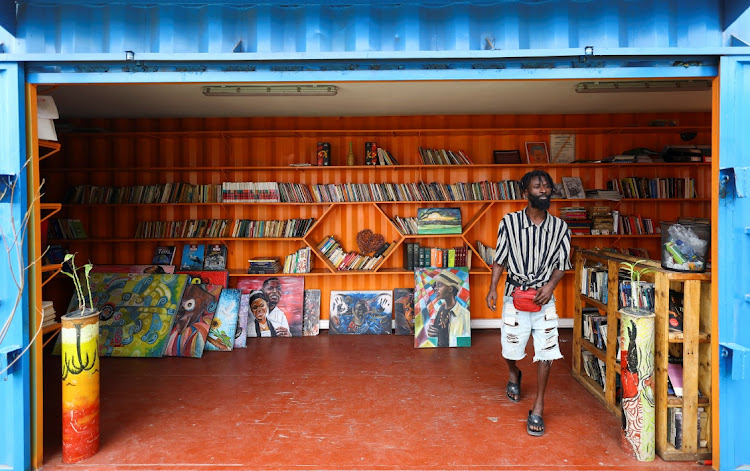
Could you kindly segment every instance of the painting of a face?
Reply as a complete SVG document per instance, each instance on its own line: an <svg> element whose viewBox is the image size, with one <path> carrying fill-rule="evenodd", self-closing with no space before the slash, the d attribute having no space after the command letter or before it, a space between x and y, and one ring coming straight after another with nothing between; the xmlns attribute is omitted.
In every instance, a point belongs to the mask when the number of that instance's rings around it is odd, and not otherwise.
<svg viewBox="0 0 750 471"><path fill-rule="evenodd" d="M266 296L269 300L269 304L272 306L276 306L279 302L281 297L282 291L281 282L278 280L271 280L265 283L264 282L263 290Z"/></svg>
<svg viewBox="0 0 750 471"><path fill-rule="evenodd" d="M265 301L261 298L257 298L251 303L250 308L252 313L259 322L265 322L266 317L268 313L268 307Z"/></svg>

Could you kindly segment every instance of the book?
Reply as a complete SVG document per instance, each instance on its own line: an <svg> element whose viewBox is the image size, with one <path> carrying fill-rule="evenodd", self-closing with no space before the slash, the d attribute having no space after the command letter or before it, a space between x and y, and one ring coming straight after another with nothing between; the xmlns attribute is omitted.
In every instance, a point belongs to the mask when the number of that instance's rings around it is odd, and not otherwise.
<svg viewBox="0 0 750 471"><path fill-rule="evenodd" d="M671 290L669 291L669 313L668 311L669 318L669 329L675 331L683 331L683 293Z"/></svg>
<svg viewBox="0 0 750 471"><path fill-rule="evenodd" d="M682 398L683 392L683 372L682 365L675 363L669 363L667 369L669 382L670 382L674 390L675 395Z"/></svg>
<svg viewBox="0 0 750 471"><path fill-rule="evenodd" d="M209 244L205 254L203 269L211 271L216 270L222 270L226 269L227 255L227 249L226 245L220 244Z"/></svg>
<svg viewBox="0 0 750 471"><path fill-rule="evenodd" d="M203 244L184 244L182 258L180 268L182 270L203 270L205 247Z"/></svg>
<svg viewBox="0 0 750 471"><path fill-rule="evenodd" d="M172 265L174 260L174 256L176 251L176 246L157 246L154 251L154 254L152 260L152 264L161 265Z"/></svg>

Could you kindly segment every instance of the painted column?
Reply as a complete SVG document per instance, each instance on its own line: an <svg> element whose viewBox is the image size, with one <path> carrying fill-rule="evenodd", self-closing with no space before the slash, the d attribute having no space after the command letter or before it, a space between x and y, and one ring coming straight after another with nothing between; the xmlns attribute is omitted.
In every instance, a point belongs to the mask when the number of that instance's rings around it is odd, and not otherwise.
<svg viewBox="0 0 750 471"><path fill-rule="evenodd" d="M75 463L96 454L99 449L99 357L98 352L99 312L86 309L62 316L62 371L63 461L67 463Z"/></svg>
<svg viewBox="0 0 750 471"><path fill-rule="evenodd" d="M655 314L645 311L628 309L620 309L621 321L620 341L621 355L621 366L623 433L622 445L625 452L641 461L652 461L655 457L655 402L652 384L654 370Z"/></svg>

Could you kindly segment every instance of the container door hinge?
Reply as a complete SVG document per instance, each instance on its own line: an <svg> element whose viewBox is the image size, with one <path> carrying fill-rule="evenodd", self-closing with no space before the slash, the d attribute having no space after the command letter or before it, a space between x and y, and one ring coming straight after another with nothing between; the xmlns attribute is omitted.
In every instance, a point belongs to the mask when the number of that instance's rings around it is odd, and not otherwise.
<svg viewBox="0 0 750 471"><path fill-rule="evenodd" d="M746 371L750 366L750 349L735 343L724 342L720 342L720 355L722 359L726 359L731 371L731 378L734 380L744 380L746 376Z"/></svg>
<svg viewBox="0 0 750 471"><path fill-rule="evenodd" d="M0 380L6 381L8 376L8 365L12 363L20 353L21 349L20 345L11 345L0 348Z"/></svg>

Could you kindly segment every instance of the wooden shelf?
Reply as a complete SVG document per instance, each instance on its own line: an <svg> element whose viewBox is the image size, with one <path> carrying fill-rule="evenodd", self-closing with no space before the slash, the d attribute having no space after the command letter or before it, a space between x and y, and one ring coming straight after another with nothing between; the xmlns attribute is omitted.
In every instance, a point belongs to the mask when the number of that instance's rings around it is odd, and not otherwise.
<svg viewBox="0 0 750 471"><path fill-rule="evenodd" d="M159 167L70 167L45 169L45 172L62 173L109 173L190 172L203 172L220 173L262 171L282 172L287 171L315 171L338 172L352 170L378 172L382 171L425 170L438 170L455 169L459 170L484 169L515 169L524 170L530 168L587 168L606 169L679 167L710 167L711 163L684 162L676 163L657 162L647 163L613 163L604 162L596 163L536 164L484 164L458 165L427 165L423 164L409 165L344 166L232 166L214 167L201 166L187 167L181 166Z"/></svg>
<svg viewBox="0 0 750 471"><path fill-rule="evenodd" d="M60 203L40 203L40 211L51 211L41 217L40 222L44 221L48 219L55 214L61 210L62 206Z"/></svg>
<svg viewBox="0 0 750 471"><path fill-rule="evenodd" d="M59 152L61 148L61 144L59 142L46 140L38 140L38 145L40 149L46 149L46 152L42 154L41 151L38 160L41 161Z"/></svg>
<svg viewBox="0 0 750 471"><path fill-rule="evenodd" d="M165 237L163 238L95 238L73 239L53 239L49 242L60 243L111 243L134 242L153 242L157 241L172 242L187 242L191 241L202 242L231 242L254 241L276 241L295 242L304 241L304 237L282 237L274 238L270 237L254 238L226 237L198 238L200 237L186 238L173 238Z"/></svg>
<svg viewBox="0 0 750 471"><path fill-rule="evenodd" d="M597 308L601 310L606 312L607 310L607 305L598 300L589 297L584 295L581 295L581 297L582 301L589 305Z"/></svg>
<svg viewBox="0 0 750 471"><path fill-rule="evenodd" d="M441 135L502 135L521 134L544 135L552 133L596 134L681 133L686 131L705 132L711 132L711 125L684 125L682 126L603 126L581 127L527 127L481 128L417 128L385 129L381 128L359 129L260 129L173 131L123 131L83 132L75 133L79 136L98 137L136 137L171 138L220 137L266 137L339 136L359 135L372 136L418 136Z"/></svg>
<svg viewBox="0 0 750 471"><path fill-rule="evenodd" d="M711 313L711 273L681 273L663 269L657 261L642 262L654 271L643 275L644 280L654 283L655 300L654 305L655 322L653 391L655 403L655 424L656 450L663 460L695 460L706 454L710 455L711 434L708 430L708 449L697 450L697 407L705 407L711 423L711 353L710 349ZM620 316L618 308L619 296L618 283L620 270L624 268L624 263L631 263L637 259L616 253L593 250L577 250L575 254L576 315L574 319L573 376L585 376L581 351L589 351L605 363L607 389L609 393L615 385L616 373L620 368L616 358L617 332L607 330L607 351L599 350L582 337L582 308L584 304L592 304L606 312L609 326L617 325ZM581 271L584 264L599 264L607 270L608 292L609 302L605 305L580 294L582 279ZM670 396L667 391L668 376L667 369L670 352L675 355L674 349L681 349L683 354L683 397ZM683 450L674 450L667 440L667 424L668 410L675 407L683 407ZM669 331L669 293L672 289L683 292L683 332ZM616 407L614 394L606 394L600 391L593 391L594 395L611 411ZM698 397L698 390L704 393L705 397Z"/></svg>

